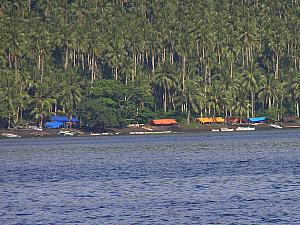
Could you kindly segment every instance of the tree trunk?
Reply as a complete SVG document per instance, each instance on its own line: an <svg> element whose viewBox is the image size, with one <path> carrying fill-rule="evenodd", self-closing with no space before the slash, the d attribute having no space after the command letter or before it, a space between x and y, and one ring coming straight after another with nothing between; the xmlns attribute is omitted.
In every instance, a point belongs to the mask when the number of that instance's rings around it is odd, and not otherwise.
<svg viewBox="0 0 300 225"><path fill-rule="evenodd" d="M92 56L91 58L91 83L93 83L94 79L94 61Z"/></svg>
<svg viewBox="0 0 300 225"><path fill-rule="evenodd" d="M163 96L164 104L164 112L166 115L167 111L167 91L166 88Z"/></svg>
<svg viewBox="0 0 300 225"><path fill-rule="evenodd" d="M185 89L185 74L186 68L185 70L186 64L186 58L187 57L183 56L183 63L182 78L182 90L184 93ZM187 109L183 106L187 103L185 102L182 103L183 107L182 105L182 110L186 110Z"/></svg>
<svg viewBox="0 0 300 225"><path fill-rule="evenodd" d="M173 64L174 63L174 59L173 46L170 51L170 63Z"/></svg>
<svg viewBox="0 0 300 225"><path fill-rule="evenodd" d="M31 4L32 0L27 0L27 3L29 14L31 10Z"/></svg>
<svg viewBox="0 0 300 225"><path fill-rule="evenodd" d="M40 72L41 66L41 53L39 49L38 58L38 69Z"/></svg>
<svg viewBox="0 0 300 225"><path fill-rule="evenodd" d="M134 69L132 75L132 82L133 82L137 74L137 57L135 53L134 55Z"/></svg>
<svg viewBox="0 0 300 225"><path fill-rule="evenodd" d="M43 126L43 115L41 115L39 124L39 128L42 128Z"/></svg>
<svg viewBox="0 0 300 225"><path fill-rule="evenodd" d="M118 67L116 67L115 70L115 80L118 80Z"/></svg>
<svg viewBox="0 0 300 225"><path fill-rule="evenodd" d="M251 113L252 117L255 117L255 100L254 97L255 99L254 92L254 91L251 91Z"/></svg>
<svg viewBox="0 0 300 225"><path fill-rule="evenodd" d="M82 66L83 71L85 69L84 60L84 54L82 52L81 56Z"/></svg>
<svg viewBox="0 0 300 225"><path fill-rule="evenodd" d="M54 111L56 117L57 114L57 103L55 103L54 106Z"/></svg>
<svg viewBox="0 0 300 225"><path fill-rule="evenodd" d="M186 107L188 107L187 112L188 110L187 115L187 122L189 126L190 124L190 117L191 111L189 106Z"/></svg>
<svg viewBox="0 0 300 225"><path fill-rule="evenodd" d="M42 59L41 62L41 85L43 83L44 71L44 59Z"/></svg>
<svg viewBox="0 0 300 225"><path fill-rule="evenodd" d="M155 66L155 57L153 52L152 54L152 71L154 74Z"/></svg>
<svg viewBox="0 0 300 225"><path fill-rule="evenodd" d="M16 118L16 124L18 122L19 118L20 107L18 105L17 109Z"/></svg>
<svg viewBox="0 0 300 225"><path fill-rule="evenodd" d="M231 60L230 65L230 77L232 80L233 76L233 62Z"/></svg>
<svg viewBox="0 0 300 225"><path fill-rule="evenodd" d="M74 48L73 50L73 67L77 66L76 65L76 52Z"/></svg>
<svg viewBox="0 0 300 225"><path fill-rule="evenodd" d="M276 63L275 76L276 81L279 77L279 54L276 54Z"/></svg>
<svg viewBox="0 0 300 225"><path fill-rule="evenodd" d="M9 51L8 56L9 68L12 68L12 64L11 55Z"/></svg>
<svg viewBox="0 0 300 225"><path fill-rule="evenodd" d="M65 61L64 68L67 69L68 65L68 56L69 52L67 47L66 50L65 57Z"/></svg>

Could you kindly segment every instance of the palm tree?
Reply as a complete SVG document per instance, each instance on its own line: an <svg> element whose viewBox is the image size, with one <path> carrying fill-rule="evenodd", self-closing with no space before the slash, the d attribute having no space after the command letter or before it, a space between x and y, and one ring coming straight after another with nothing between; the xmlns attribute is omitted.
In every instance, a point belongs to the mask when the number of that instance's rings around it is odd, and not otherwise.
<svg viewBox="0 0 300 225"><path fill-rule="evenodd" d="M82 94L81 83L79 82L79 78L75 71L70 70L65 73L65 78L62 84L61 83L62 92L60 93L61 97L60 102L61 103L69 118L71 120L81 99Z"/></svg>
<svg viewBox="0 0 300 225"><path fill-rule="evenodd" d="M242 85L246 90L250 92L251 100L251 112L253 118L255 115L255 92L257 91L259 84L259 78L256 74L246 71L245 72L242 76Z"/></svg>
<svg viewBox="0 0 300 225"><path fill-rule="evenodd" d="M293 83L291 87L291 91L293 98L293 99L295 103L296 112L296 116L299 117L300 115L299 103L300 99L300 78L298 77L293 80Z"/></svg>
<svg viewBox="0 0 300 225"><path fill-rule="evenodd" d="M216 115L221 113L221 112L224 108L226 98L225 96L224 87L219 83L215 82L209 89L207 93L206 92L206 97L208 101L207 104L208 104L209 112L209 114L211 110L210 110L212 107L213 111L213 117L216 117Z"/></svg>
<svg viewBox="0 0 300 225"><path fill-rule="evenodd" d="M203 94L200 87L199 88L199 83L193 80L187 80L186 83L186 87L184 91L181 89L178 96L177 96L176 100L178 103L178 105L181 105L186 103L187 119L187 123L190 124L191 118L191 113L192 109L195 113L199 113L200 105L201 105L201 101L203 97Z"/></svg>
<svg viewBox="0 0 300 225"><path fill-rule="evenodd" d="M48 98L42 95L38 94L28 103L32 105L33 109L30 114L35 116L35 119L39 120L39 127L42 128L43 126L43 121L46 116L50 115L50 112L52 108L52 104L56 101L54 99Z"/></svg>
<svg viewBox="0 0 300 225"><path fill-rule="evenodd" d="M155 85L158 89L163 91L162 98L164 112L166 115L167 111L167 105L168 97L170 97L170 90L175 87L176 87L176 83L174 79L174 74L172 73L171 66L169 66L166 64L161 67L163 68L159 70L161 71L158 71L157 75L154 80L154 87Z"/></svg>
<svg viewBox="0 0 300 225"><path fill-rule="evenodd" d="M274 79L270 76L268 77L263 79L261 83L262 83L261 87L258 93L258 97L260 101L262 104L262 109L264 109L264 106L267 105L268 105L269 110L273 105L275 97L276 99L276 94L274 88Z"/></svg>
<svg viewBox="0 0 300 225"><path fill-rule="evenodd" d="M0 101L7 107L7 111L9 114L8 116L12 119L14 123L18 122L18 106L20 106L20 101L21 101L20 97L20 93L18 89L19 83L18 85L18 80L14 71L10 70L2 70L2 72L0 75Z"/></svg>
<svg viewBox="0 0 300 225"><path fill-rule="evenodd" d="M247 116L248 119L250 116L251 104L249 100L245 97L247 96L243 89L241 88L238 92L236 98L237 96L237 98L233 106L233 109L235 113L241 117L243 117Z"/></svg>

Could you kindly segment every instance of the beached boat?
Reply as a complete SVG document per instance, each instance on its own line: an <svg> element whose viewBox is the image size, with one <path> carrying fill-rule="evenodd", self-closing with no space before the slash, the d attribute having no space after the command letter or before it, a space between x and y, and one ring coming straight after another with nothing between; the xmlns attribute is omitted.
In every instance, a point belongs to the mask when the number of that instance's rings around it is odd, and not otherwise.
<svg viewBox="0 0 300 225"><path fill-rule="evenodd" d="M64 136L74 136L74 133L71 132L67 130L62 130L57 134Z"/></svg>
<svg viewBox="0 0 300 225"><path fill-rule="evenodd" d="M285 127L287 128L300 128L300 125L289 125L287 126Z"/></svg>
<svg viewBox="0 0 300 225"><path fill-rule="evenodd" d="M29 126L30 129L37 131L42 131L44 130L40 127L34 126Z"/></svg>
<svg viewBox="0 0 300 225"><path fill-rule="evenodd" d="M283 127L279 125L275 124L270 124L270 128L271 127L278 129L282 129Z"/></svg>
<svg viewBox="0 0 300 225"><path fill-rule="evenodd" d="M254 131L255 129L255 127L245 126L246 127L240 126L242 127L238 127L237 126L236 131Z"/></svg>
<svg viewBox="0 0 300 225"><path fill-rule="evenodd" d="M225 127L220 129L222 132L231 132L235 130L232 128Z"/></svg>
<svg viewBox="0 0 300 225"><path fill-rule="evenodd" d="M219 129L213 129L210 131L215 132L219 132L221 130Z"/></svg>
<svg viewBox="0 0 300 225"><path fill-rule="evenodd" d="M15 134L7 133L2 133L2 136L8 138L20 138L21 136Z"/></svg>

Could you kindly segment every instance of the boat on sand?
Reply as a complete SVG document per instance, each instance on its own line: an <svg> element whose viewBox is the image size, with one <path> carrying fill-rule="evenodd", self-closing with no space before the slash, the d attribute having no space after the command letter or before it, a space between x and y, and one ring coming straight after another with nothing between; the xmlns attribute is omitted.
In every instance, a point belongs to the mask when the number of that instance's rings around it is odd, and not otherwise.
<svg viewBox="0 0 300 225"><path fill-rule="evenodd" d="M224 127L220 129L222 132L231 132L235 130L232 128Z"/></svg>
<svg viewBox="0 0 300 225"><path fill-rule="evenodd" d="M210 131L215 132L219 132L221 130L219 129L213 129Z"/></svg>
<svg viewBox="0 0 300 225"><path fill-rule="evenodd" d="M20 138L21 136L15 134L7 133L2 133L2 136L8 138Z"/></svg>
<svg viewBox="0 0 300 225"><path fill-rule="evenodd" d="M64 136L74 136L74 133L70 132L72 131L65 130L61 130L58 134Z"/></svg>
<svg viewBox="0 0 300 225"><path fill-rule="evenodd" d="M278 129L282 129L283 127L277 124L270 124L270 128L271 127Z"/></svg>
<svg viewBox="0 0 300 225"><path fill-rule="evenodd" d="M240 126L236 128L236 131L254 131L255 129L255 127L245 126L246 127Z"/></svg>

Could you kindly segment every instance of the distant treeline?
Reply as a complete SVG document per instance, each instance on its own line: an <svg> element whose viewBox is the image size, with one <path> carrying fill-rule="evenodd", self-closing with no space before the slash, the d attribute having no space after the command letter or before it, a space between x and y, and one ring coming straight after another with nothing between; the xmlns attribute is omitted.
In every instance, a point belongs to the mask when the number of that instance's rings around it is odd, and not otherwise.
<svg viewBox="0 0 300 225"><path fill-rule="evenodd" d="M188 1L176 0L101 0L1 0L0 5L0 119L5 126L9 120L14 125L35 122L43 123L51 114L79 115L86 125L97 127L122 126L128 123L146 121L155 117L172 116L190 122L194 117L213 116L228 116L232 115L244 117L263 115L278 119L284 115L295 115L299 117L300 81L300 2L296 0L225 0L221 1L209 0L192 0ZM93 94L93 90L99 90L99 94Z"/></svg>

